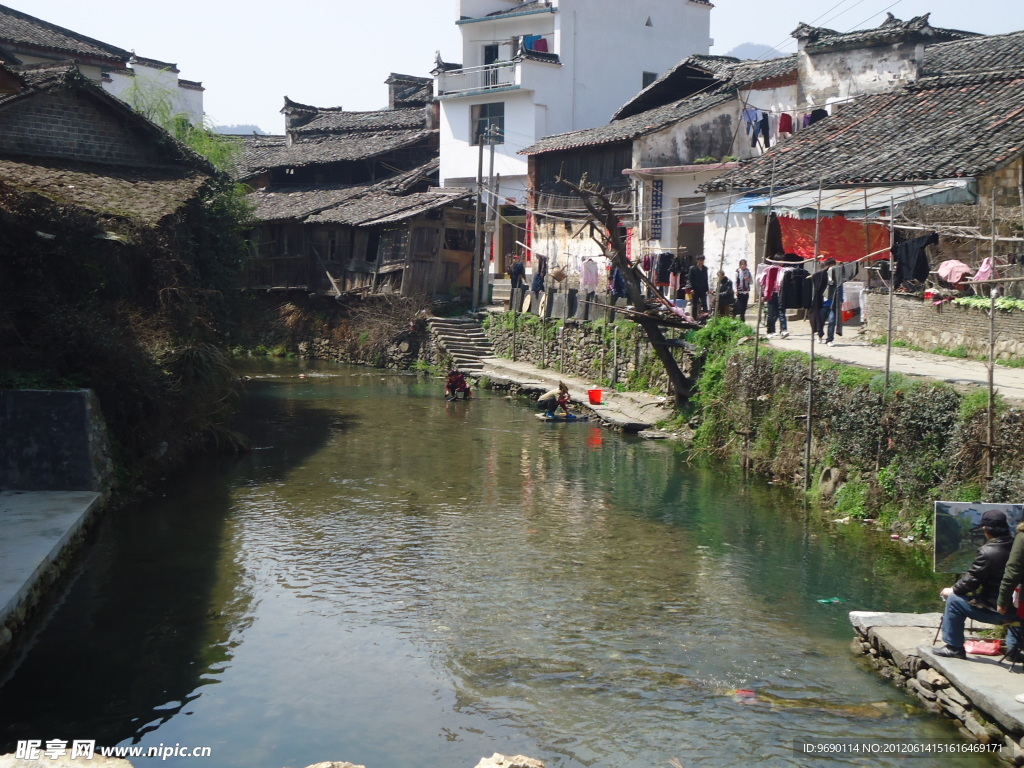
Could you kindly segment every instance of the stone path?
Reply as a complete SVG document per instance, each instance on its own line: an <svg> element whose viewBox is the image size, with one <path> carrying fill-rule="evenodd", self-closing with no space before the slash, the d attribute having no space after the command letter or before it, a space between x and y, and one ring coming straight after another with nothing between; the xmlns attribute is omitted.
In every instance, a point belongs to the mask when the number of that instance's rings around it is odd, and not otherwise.
<svg viewBox="0 0 1024 768"><path fill-rule="evenodd" d="M891 358L891 370L905 375L938 379L965 389L988 388L988 373L986 365L983 361L955 358L893 347ZM858 332L858 326L847 326L832 348L815 342L815 355L864 367L884 371L886 350L884 346L870 344L866 336ZM997 365L995 371L995 386L1007 401L1024 404L1024 368L1013 368ZM767 340L772 348L810 353L811 334L806 321L789 321L790 336L786 340L777 337Z"/></svg>

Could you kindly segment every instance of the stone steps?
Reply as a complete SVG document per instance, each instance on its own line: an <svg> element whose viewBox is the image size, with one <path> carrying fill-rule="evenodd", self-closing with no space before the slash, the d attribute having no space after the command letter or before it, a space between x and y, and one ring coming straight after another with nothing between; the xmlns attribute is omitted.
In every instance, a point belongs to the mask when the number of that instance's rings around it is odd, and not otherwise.
<svg viewBox="0 0 1024 768"><path fill-rule="evenodd" d="M453 359L455 367L467 371L481 371L484 367L480 359L493 356L493 350L489 341L476 320L465 318L428 318L428 325L439 347Z"/></svg>

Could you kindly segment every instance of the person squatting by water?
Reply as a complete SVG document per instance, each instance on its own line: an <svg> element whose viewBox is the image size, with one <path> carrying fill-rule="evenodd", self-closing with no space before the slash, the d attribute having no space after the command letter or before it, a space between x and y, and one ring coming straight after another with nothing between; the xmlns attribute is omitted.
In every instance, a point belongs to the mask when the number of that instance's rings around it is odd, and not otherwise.
<svg viewBox="0 0 1024 768"><path fill-rule="evenodd" d="M1005 515L1002 511L991 509L984 512L980 522L973 530L982 529L986 538L969 570L951 587L944 588L939 595L946 601L941 624L944 647L932 651L937 657L965 659L964 627L967 618L991 624L1001 624L1017 620L1014 615L1005 615L997 610L997 603L1006 565L1011 551L1012 541Z"/></svg>
<svg viewBox="0 0 1024 768"><path fill-rule="evenodd" d="M560 381L558 388L551 390L540 395L537 401L537 405L539 409L544 411L546 417L553 418L555 415L555 409L559 407L562 409L567 418L572 418L572 414L570 414L567 407L570 397L567 386Z"/></svg>
<svg viewBox="0 0 1024 768"><path fill-rule="evenodd" d="M460 393L464 394L464 399L468 400L471 396L471 389L463 373L457 370L453 370L449 372L445 388L446 397L449 401L458 399Z"/></svg>

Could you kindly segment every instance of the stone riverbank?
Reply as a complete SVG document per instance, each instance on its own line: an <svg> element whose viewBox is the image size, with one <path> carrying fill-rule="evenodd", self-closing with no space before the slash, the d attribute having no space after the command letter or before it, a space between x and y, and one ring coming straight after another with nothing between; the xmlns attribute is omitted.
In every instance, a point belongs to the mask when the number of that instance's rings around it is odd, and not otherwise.
<svg viewBox="0 0 1024 768"><path fill-rule="evenodd" d="M932 652L941 617L940 613L918 614L851 612L850 619L856 633L853 650L864 655L878 673L918 698L925 709L950 720L970 744L986 745L1005 763L1016 766L1024 765L1024 704L1017 702L1015 696L1024 691L1024 668L1019 664L1013 669L998 656L970 656L965 660L937 657ZM975 624L976 630L989 625Z"/></svg>

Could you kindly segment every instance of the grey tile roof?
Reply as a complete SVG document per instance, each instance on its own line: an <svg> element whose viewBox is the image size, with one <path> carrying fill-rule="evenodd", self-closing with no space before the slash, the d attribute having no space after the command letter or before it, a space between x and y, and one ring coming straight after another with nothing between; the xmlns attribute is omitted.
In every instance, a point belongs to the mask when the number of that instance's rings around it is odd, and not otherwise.
<svg viewBox="0 0 1024 768"><path fill-rule="evenodd" d="M441 188L418 193L397 196L380 193L373 193L346 201L336 206L309 217L307 222L356 226L372 226L405 220L428 210L448 205L455 201L470 198L474 194L469 190L454 188Z"/></svg>
<svg viewBox="0 0 1024 768"><path fill-rule="evenodd" d="M735 94L730 90L719 90L687 98L594 128L549 136L520 151L521 154L531 155L623 141L628 141L660 130L679 121L693 117L711 108L735 100Z"/></svg>
<svg viewBox="0 0 1024 768"><path fill-rule="evenodd" d="M124 63L130 58L131 52L88 37L0 4L0 45L9 45L13 47L26 47L69 56L73 58L91 58Z"/></svg>
<svg viewBox="0 0 1024 768"><path fill-rule="evenodd" d="M930 14L925 14L904 22L887 12L887 19L878 28L841 33L827 28L815 27L801 23L791 36L805 42L805 50L809 53L837 50L902 41L932 43L976 37L977 33L931 27L929 20Z"/></svg>
<svg viewBox="0 0 1024 768"><path fill-rule="evenodd" d="M517 15L524 12L549 8L552 4L547 0L537 0L530 2L525 2L512 8L496 11L486 14L487 18L509 15Z"/></svg>
<svg viewBox="0 0 1024 768"><path fill-rule="evenodd" d="M367 111L345 111L341 109L325 108L318 110L318 114L300 127L292 131L297 134L318 133L346 133L396 130L425 129L427 125L427 114L423 108Z"/></svg>
<svg viewBox="0 0 1024 768"><path fill-rule="evenodd" d="M0 157L0 190L9 190L20 196L39 195L57 204L71 206L96 214L134 221L150 227L181 209L210 179L206 174L185 171L174 174L129 169L114 171L109 168L98 169L80 165L52 165Z"/></svg>
<svg viewBox="0 0 1024 768"><path fill-rule="evenodd" d="M237 174L239 178L248 178L274 168L289 167L299 167L338 162L363 160L436 139L437 130L383 130L378 132L362 131L336 135L331 134L300 139L288 147L286 136L245 136L242 155L237 164Z"/></svg>
<svg viewBox="0 0 1024 768"><path fill-rule="evenodd" d="M966 40L941 43L929 46L925 50L925 61L922 69L924 74L948 74L964 72L992 71L1024 67L1024 30L1006 34L978 37Z"/></svg>
<svg viewBox="0 0 1024 768"><path fill-rule="evenodd" d="M262 222L292 220L317 223L359 226L366 226L401 220L473 195L471 190L451 188L416 191L437 180L439 161L435 159L419 167L381 182L351 185L278 186L250 193L247 200L253 205L255 219Z"/></svg>
<svg viewBox="0 0 1024 768"><path fill-rule="evenodd" d="M369 196L402 196L417 188L423 188L432 182L436 183L439 160L435 158L418 167L378 182L349 185L281 185L252 192L247 198L254 208L254 217L259 221L302 220L348 201L354 201Z"/></svg>
<svg viewBox="0 0 1024 768"><path fill-rule="evenodd" d="M796 54L771 60L742 61L727 57L690 56L641 93L648 94L647 101L656 101L673 92L691 93L695 87L703 88L699 92L635 114L630 112L630 107L641 103L639 97L619 110L618 117L607 125L546 137L520 153L530 155L629 140L658 131L677 122L694 117L705 111L735 99L736 89L761 81L796 76ZM689 74L694 71L710 74L710 78L700 76L694 81Z"/></svg>
<svg viewBox="0 0 1024 768"><path fill-rule="evenodd" d="M818 186L819 180L827 186L851 183L877 183L971 177L991 172L1024 153L1024 68L998 73L976 73L927 77L896 91L863 97L755 159L743 163L740 168L705 184L703 189L760 188L769 186L774 165L776 187Z"/></svg>

